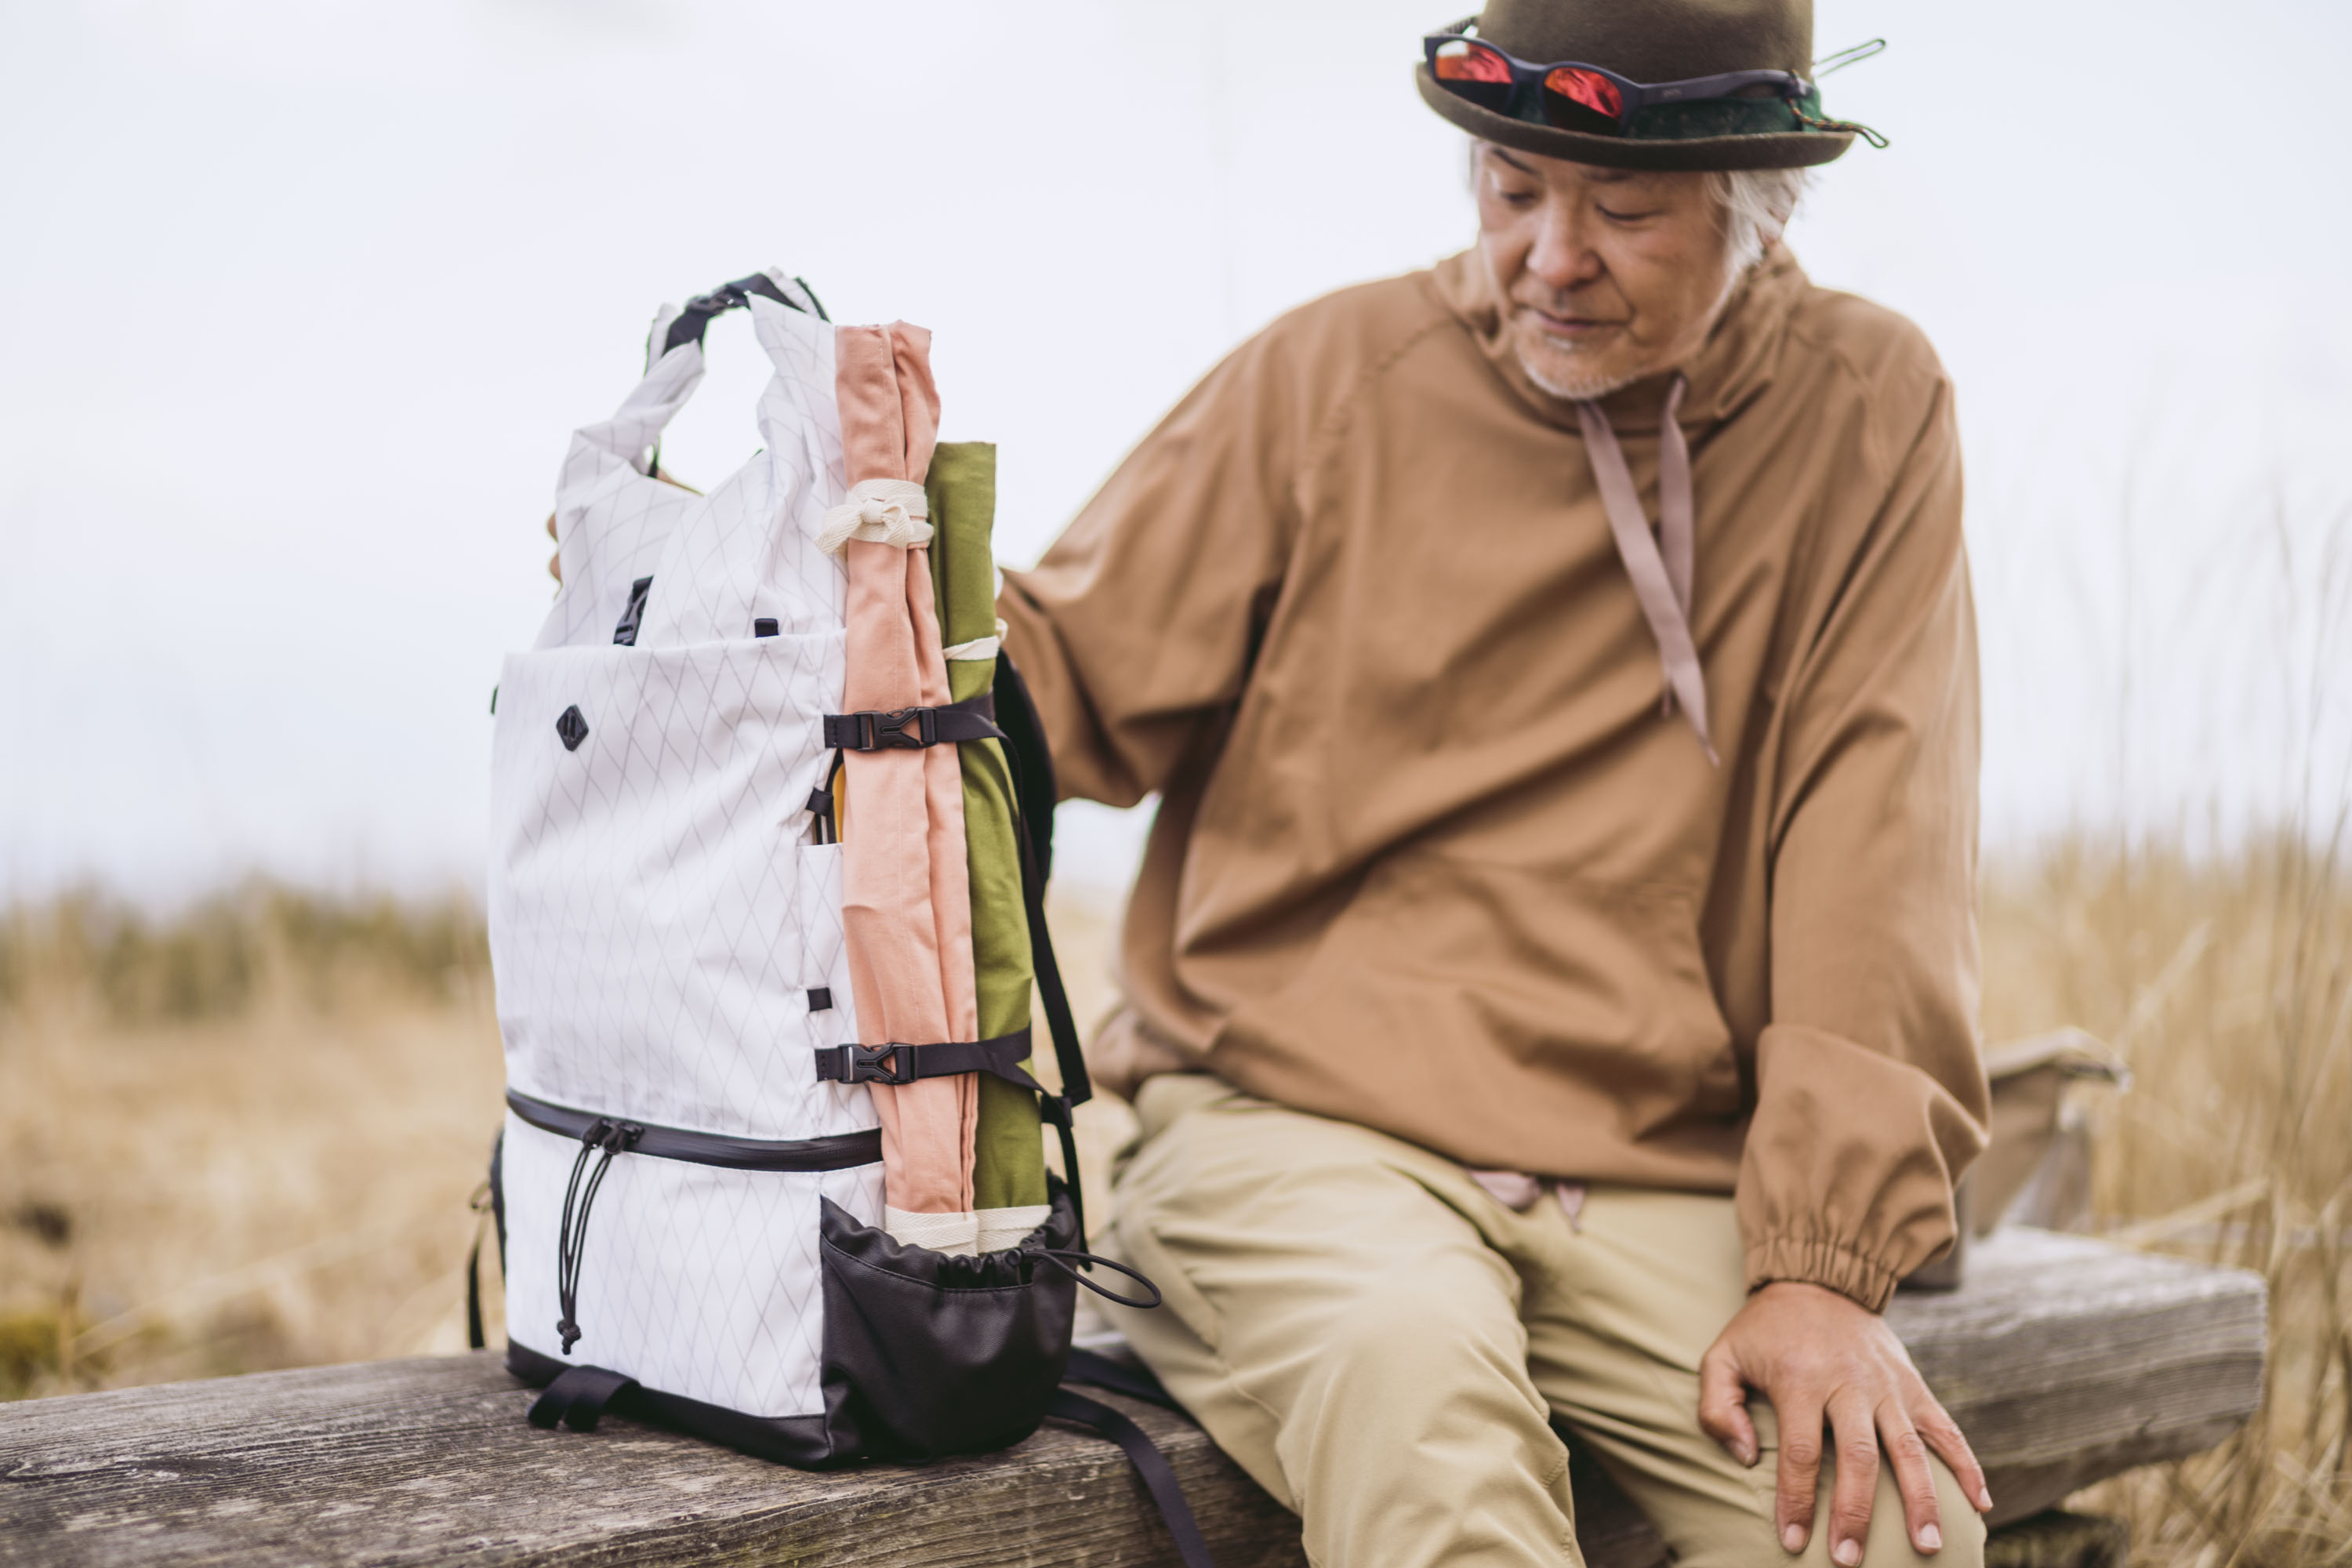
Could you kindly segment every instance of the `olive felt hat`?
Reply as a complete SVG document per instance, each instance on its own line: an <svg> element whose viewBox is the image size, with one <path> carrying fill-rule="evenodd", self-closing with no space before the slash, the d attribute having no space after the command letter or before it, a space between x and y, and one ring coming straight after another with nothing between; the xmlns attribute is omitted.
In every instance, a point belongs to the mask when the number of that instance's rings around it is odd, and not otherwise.
<svg viewBox="0 0 2352 1568"><path fill-rule="evenodd" d="M1635 83L1662 84L1741 71L1781 71L1809 80L1813 74L1811 0L1490 0L1466 36L1529 64L1575 63L1598 68ZM1440 84L1425 58L1415 69L1421 97L1439 114L1482 140L1528 153L1601 166L1651 170L1735 170L1811 166L1829 162L1843 153L1863 128L1822 117L1817 88L1799 100L1769 95L1702 99L1641 110L1618 135L1569 129L1481 106Z"/></svg>

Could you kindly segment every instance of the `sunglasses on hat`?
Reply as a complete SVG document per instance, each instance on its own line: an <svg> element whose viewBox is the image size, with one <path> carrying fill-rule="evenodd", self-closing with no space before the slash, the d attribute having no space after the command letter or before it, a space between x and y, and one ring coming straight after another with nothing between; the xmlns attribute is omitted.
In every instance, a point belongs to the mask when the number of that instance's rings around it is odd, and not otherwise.
<svg viewBox="0 0 2352 1568"><path fill-rule="evenodd" d="M1429 72L1442 88L1475 105L1515 118L1533 121L1532 108L1555 129L1609 136L1637 136L1636 117L1661 107L1726 100L1745 100L1770 113L1783 102L1801 123L1818 124L1818 89L1814 83L1789 71L1757 69L1654 84L1639 83L1601 67L1572 60L1541 65L1522 60L1487 43L1466 36L1477 20L1472 16L1423 39ZM1772 90L1759 100L1749 90L1760 87ZM1842 55L1835 64L1853 63Z"/></svg>

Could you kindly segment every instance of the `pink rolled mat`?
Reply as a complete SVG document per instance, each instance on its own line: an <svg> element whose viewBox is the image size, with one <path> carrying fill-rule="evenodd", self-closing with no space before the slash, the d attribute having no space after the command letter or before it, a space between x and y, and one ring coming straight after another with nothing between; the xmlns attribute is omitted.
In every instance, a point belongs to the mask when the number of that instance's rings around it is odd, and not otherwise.
<svg viewBox="0 0 2352 1568"><path fill-rule="evenodd" d="M845 756L844 914L861 1043L914 1045L976 1039L978 1027L961 767L955 746L849 752ZM928 549L852 540L844 549L847 577L845 711L890 710L950 701ZM979 1092L968 1074L898 1086L871 1085L883 1136L886 1198L893 1235L945 1251L972 1251L972 1172ZM884 478L922 483L936 443L940 403L929 363L929 331L902 323L836 329L836 389L847 483ZM907 1225L900 1215L971 1218L969 1227L951 1218Z"/></svg>

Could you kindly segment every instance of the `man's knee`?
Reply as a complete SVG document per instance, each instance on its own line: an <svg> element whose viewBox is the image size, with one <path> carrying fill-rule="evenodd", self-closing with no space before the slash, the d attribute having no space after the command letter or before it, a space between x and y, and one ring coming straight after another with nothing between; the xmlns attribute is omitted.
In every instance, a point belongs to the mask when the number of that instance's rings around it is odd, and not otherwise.
<svg viewBox="0 0 2352 1568"><path fill-rule="evenodd" d="M1832 1505L1836 1481L1835 1456L1826 1456L1817 1482L1814 1522L1803 1553L1791 1559L1775 1541L1774 1453L1768 1451L1756 1469L1746 1472L1754 1499L1754 1507L1726 1510L1696 1503L1655 1521L1686 1568L1742 1568L1760 1562L1786 1564L1788 1568L1835 1568ZM1862 1568L1983 1568L1986 1531L1980 1517L1968 1502L1958 1481L1939 1459L1930 1459L1936 1483L1940 1549L1931 1555L1919 1552L1914 1545L1900 1492L1889 1468L1881 1460L1865 1538Z"/></svg>
<svg viewBox="0 0 2352 1568"><path fill-rule="evenodd" d="M1276 1447L1295 1505L1307 1516L1310 1557L1328 1562L1571 1562L1567 1455L1526 1369L1526 1344L1506 1288L1478 1270L1438 1265L1372 1279L1298 1350L1302 1364Z"/></svg>

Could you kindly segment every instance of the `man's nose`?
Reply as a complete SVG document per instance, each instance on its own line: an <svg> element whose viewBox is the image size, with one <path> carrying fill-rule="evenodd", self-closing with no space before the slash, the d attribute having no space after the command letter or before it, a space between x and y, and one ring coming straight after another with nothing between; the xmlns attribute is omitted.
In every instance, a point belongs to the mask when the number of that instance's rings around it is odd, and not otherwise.
<svg viewBox="0 0 2352 1568"><path fill-rule="evenodd" d="M1528 270L1548 288L1562 292L1594 281L1601 272L1601 261L1589 244L1581 216L1570 203L1546 202L1538 218L1538 231L1527 262Z"/></svg>

